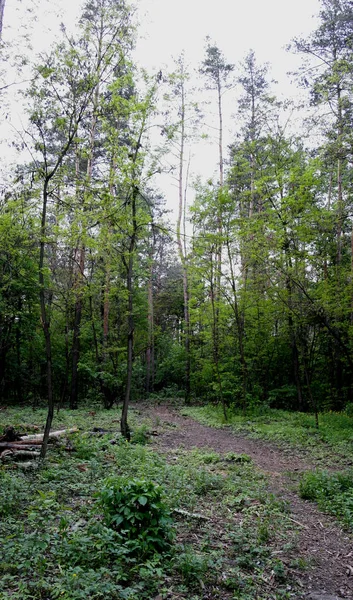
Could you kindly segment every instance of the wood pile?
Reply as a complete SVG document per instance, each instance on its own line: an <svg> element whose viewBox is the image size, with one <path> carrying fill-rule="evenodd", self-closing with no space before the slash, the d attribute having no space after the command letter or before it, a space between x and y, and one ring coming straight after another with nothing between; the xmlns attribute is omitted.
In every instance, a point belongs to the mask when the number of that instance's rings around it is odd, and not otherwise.
<svg viewBox="0 0 353 600"><path fill-rule="evenodd" d="M0 436L0 461L4 463L5 462L20 461L24 459L37 459L40 455L40 450L43 443L43 434L35 434L27 435L21 434L15 431L14 427L10 426L5 428L4 434ZM49 441L54 440L70 433L77 432L79 428L72 428L70 429L61 430L51 432L49 436Z"/></svg>

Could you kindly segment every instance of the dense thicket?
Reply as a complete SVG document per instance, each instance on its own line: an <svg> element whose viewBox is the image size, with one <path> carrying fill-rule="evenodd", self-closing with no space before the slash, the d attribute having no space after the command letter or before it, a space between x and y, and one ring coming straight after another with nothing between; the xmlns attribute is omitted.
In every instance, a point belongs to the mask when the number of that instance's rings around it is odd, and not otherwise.
<svg viewBox="0 0 353 600"><path fill-rule="evenodd" d="M218 401L245 409L260 404L304 410L340 409L353 400L353 233L351 207L352 181L352 142L353 24L351 3L344 0L322 0L321 24L308 40L294 40L293 49L303 55L303 72L299 74L300 83L310 92L311 113L306 128L318 134L307 139L286 133L284 107L273 97L267 65L259 65L252 51L238 67L227 63L218 47L208 41L201 69L209 95L213 93L218 116L219 179L198 183L190 216L186 212L189 165L188 145L203 126L183 56L170 76L139 76L130 58L135 36L132 14L124 1L90 0L85 6L74 38L66 33L35 66L25 97L29 124L21 139L31 158L22 158L0 198L0 401L36 404L47 398L49 406L100 401L108 408L119 402L123 404L122 430L128 437L127 410L130 398L157 392ZM176 227L166 224L162 198L156 186L167 157L176 161L179 209ZM230 84L238 89L238 133L228 150L223 147L222 93ZM161 135L158 149L151 141L151 131L158 128Z"/></svg>

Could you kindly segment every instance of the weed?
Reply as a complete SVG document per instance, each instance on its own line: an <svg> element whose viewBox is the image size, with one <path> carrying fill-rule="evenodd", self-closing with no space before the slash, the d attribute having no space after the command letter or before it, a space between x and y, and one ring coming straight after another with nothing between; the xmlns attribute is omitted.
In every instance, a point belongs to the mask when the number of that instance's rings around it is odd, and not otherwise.
<svg viewBox="0 0 353 600"><path fill-rule="evenodd" d="M194 587L195 584L200 585L200 583L206 576L211 563L209 559L205 554L196 553L190 545L185 547L181 547L173 562L173 565L176 571L181 575L183 582Z"/></svg>

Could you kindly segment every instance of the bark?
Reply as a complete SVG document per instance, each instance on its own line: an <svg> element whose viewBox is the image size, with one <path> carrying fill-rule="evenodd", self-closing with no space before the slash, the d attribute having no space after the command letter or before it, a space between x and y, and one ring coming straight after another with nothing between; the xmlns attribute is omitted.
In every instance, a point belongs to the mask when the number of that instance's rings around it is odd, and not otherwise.
<svg viewBox="0 0 353 600"><path fill-rule="evenodd" d="M227 418L225 405L219 368L219 340L220 336L219 331L219 303L221 291L222 252L222 241L223 229L221 199L221 195L223 190L224 180L223 155L223 125L222 102L222 88L219 72L218 75L217 83L218 105L219 129L219 137L218 141L219 151L219 183L218 198L217 213L216 217L218 238L215 249L215 266L211 258L211 298L213 321L213 357L217 379L219 394L219 398L222 403L224 415Z"/></svg>
<svg viewBox="0 0 353 600"><path fill-rule="evenodd" d="M79 431L78 427L73 427L73 428L62 430L53 431L49 433L48 438L48 439L52 439L57 438L70 433L74 433ZM43 441L44 444L45 431L44 434L32 434L24 436L22 436L22 440L23 442L27 442L29 443L33 441Z"/></svg>

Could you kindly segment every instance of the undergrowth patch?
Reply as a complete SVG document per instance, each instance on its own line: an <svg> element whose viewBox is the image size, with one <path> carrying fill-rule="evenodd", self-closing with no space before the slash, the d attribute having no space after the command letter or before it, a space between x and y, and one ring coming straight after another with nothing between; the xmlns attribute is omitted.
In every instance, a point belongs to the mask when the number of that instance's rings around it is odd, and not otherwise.
<svg viewBox="0 0 353 600"><path fill-rule="evenodd" d="M351 530L353 529L353 471L347 472L329 473L325 471L318 471L314 472L308 472L303 475L301 479L299 488L300 496L304 499L317 502L318 506L323 510L337 517L345 526Z"/></svg>
<svg viewBox="0 0 353 600"><path fill-rule="evenodd" d="M136 443L128 443L116 436L113 413L100 411L94 413L61 411L56 418L55 428L78 425L81 429L62 444L50 447L47 461L41 469L23 472L8 465L0 467L0 600L46 600L63 599L148 600L174 598L193 600L211 599L268 600L299 598L288 564L278 558L287 549L295 545L296 535L288 514L288 507L267 492L267 479L254 466L248 456L231 453L223 456L210 450L176 451L160 454L152 450L147 443L149 424L136 413L133 417ZM0 415L1 425L14 424L17 429L31 431L44 423L42 411L10 410ZM94 428L111 430L107 433L93 432Z"/></svg>

